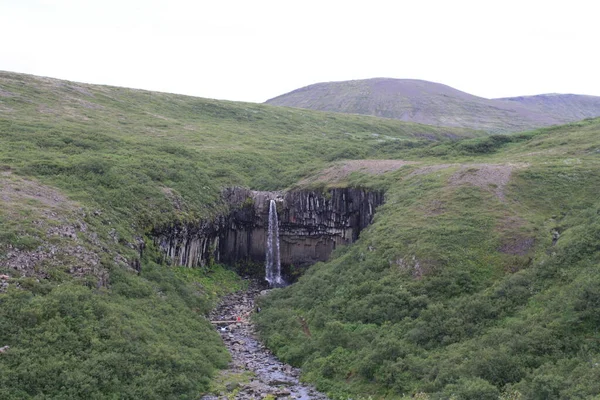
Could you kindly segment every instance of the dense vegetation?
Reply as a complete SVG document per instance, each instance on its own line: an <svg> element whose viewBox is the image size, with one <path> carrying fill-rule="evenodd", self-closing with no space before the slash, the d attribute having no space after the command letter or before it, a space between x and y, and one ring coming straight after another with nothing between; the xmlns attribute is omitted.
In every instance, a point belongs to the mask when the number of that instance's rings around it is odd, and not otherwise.
<svg viewBox="0 0 600 400"><path fill-rule="evenodd" d="M257 189L283 189L341 159L392 158L416 162L382 175L355 172L334 183L384 189L387 199L357 243L337 250L330 262L315 264L297 284L266 297L256 321L267 344L284 360L303 367L306 378L335 397L493 399L592 398L600 394L600 303L600 119L507 136L483 136L474 131L431 127L361 116L348 116L73 83L0 72L0 274L11 276L0 280L0 347L11 346L0 357L0 398L199 398L216 370L229 361L223 345L204 317L218 296L243 285L233 273L218 265L196 270L163 266L148 234L153 226L210 217L223 209L218 197L223 186L240 185Z"/></svg>
<svg viewBox="0 0 600 400"><path fill-rule="evenodd" d="M209 379L215 368L224 368L230 360L220 338L211 326L199 316L208 312L211 306L210 296L202 295L174 272L150 262L145 262L140 276L134 276L117 267L111 271L110 289L93 290L75 282L39 282L30 278L20 280L21 289L12 289L0 296L0 342L12 346L0 359L0 399L51 398L98 399L102 398L139 399L197 398L197 394L208 389ZM224 287L239 286L233 273L227 279L218 281ZM223 270L217 267L214 272L224 274Z"/></svg>
<svg viewBox="0 0 600 400"><path fill-rule="evenodd" d="M266 343L284 360L303 368L307 378L337 398L358 395L392 398L419 394L418 398L495 399L588 399L600 395L600 302L600 119L513 136L475 139L413 150L412 156L443 158L443 165L414 165L376 179L356 174L349 179L352 183L386 188L386 204L378 209L375 221L353 246L340 249L329 262L315 265L295 285L274 292L262 301L263 311L255 317Z"/></svg>
<svg viewBox="0 0 600 400"><path fill-rule="evenodd" d="M151 239L145 236L154 226L209 217L221 211L220 191L223 186L240 185L257 189L281 189L337 159L396 156L398 148L422 147L432 140L479 136L475 131L441 128L356 116L351 117L299 110L286 110L262 105L234 103L111 87L93 86L5 72L0 74L0 275L11 277L0 281L0 347L11 346L7 352L0 354L0 399L50 398L198 398L216 368L223 367L229 359L218 337L203 316L219 295L240 287L241 283L230 271L218 266L193 271L161 265Z"/></svg>

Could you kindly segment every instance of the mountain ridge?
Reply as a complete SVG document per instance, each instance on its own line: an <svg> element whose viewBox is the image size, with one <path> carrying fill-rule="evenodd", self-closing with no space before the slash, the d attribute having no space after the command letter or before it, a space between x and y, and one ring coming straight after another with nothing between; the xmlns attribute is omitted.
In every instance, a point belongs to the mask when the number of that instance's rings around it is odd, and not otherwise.
<svg viewBox="0 0 600 400"><path fill-rule="evenodd" d="M600 115L600 97L587 95L567 94L547 94L489 99L470 94L441 83L415 79L371 78L372 79L315 83L267 100L265 104L344 113L370 115L438 126L461 127L482 130L492 133L504 133L515 132L571 122Z"/></svg>

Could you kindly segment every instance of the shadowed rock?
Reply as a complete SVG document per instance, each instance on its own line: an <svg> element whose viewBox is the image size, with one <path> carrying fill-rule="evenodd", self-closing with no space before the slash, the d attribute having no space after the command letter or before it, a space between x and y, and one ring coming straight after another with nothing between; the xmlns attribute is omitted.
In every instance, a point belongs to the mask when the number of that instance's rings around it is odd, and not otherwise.
<svg viewBox="0 0 600 400"><path fill-rule="evenodd" d="M332 189L326 192L302 190L286 192L275 192L253 191L241 188L232 188L224 191L223 197L230 207L230 212L211 221L203 221L193 224L175 224L171 226L156 228L153 233L156 243L166 258L175 264L191 267L206 265L211 260L231 265L244 263L264 266L268 233L269 201L275 200L279 222L281 268L300 267L326 260L337 246L351 243L357 240L361 231L372 222L376 207L383 203L383 193L352 188Z"/></svg>

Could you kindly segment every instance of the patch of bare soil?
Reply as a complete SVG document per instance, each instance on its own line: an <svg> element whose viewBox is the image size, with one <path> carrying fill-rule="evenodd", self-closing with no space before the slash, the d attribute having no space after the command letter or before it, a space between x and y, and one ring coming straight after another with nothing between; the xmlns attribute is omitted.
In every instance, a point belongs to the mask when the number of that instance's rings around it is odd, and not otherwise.
<svg viewBox="0 0 600 400"><path fill-rule="evenodd" d="M423 175L439 171L440 170L449 168L456 165L457 164L440 164L436 165L426 166L419 168L418 168L411 172L408 176L409 177L419 175Z"/></svg>
<svg viewBox="0 0 600 400"><path fill-rule="evenodd" d="M2 171L0 175L0 219L6 225L0 227L4 231L13 233L17 238L10 243L0 243L0 269L7 271L10 278L25 277L47 278L49 270L56 267L76 277L86 277L93 276L96 280L99 287L107 284L107 272L101 267L99 254L91 249L98 245L96 235L89 231L84 219L84 213L80 207L58 191L34 181L12 175L10 171ZM35 243L35 248L22 245L24 238Z"/></svg>
<svg viewBox="0 0 600 400"><path fill-rule="evenodd" d="M38 201L43 204L50 207L56 207L67 203L67 198L56 190L32 181L16 177L9 171L2 171L0 174L0 197L3 203L14 202L19 202L29 200L33 200Z"/></svg>
<svg viewBox="0 0 600 400"><path fill-rule="evenodd" d="M457 186L465 184L470 184L493 192L501 201L505 201L505 197L504 190L510 179L513 170L517 168L524 168L528 164L518 163L520 164L471 164L463 165L455 174L450 177L449 182L450 186Z"/></svg>
<svg viewBox="0 0 600 400"><path fill-rule="evenodd" d="M406 165L416 164L418 162L399 160L350 160L338 163L324 170L317 175L313 177L305 179L300 182L301 185L310 183L321 182L333 183L341 181L353 172L360 172L369 174L378 175L397 170L398 169Z"/></svg>

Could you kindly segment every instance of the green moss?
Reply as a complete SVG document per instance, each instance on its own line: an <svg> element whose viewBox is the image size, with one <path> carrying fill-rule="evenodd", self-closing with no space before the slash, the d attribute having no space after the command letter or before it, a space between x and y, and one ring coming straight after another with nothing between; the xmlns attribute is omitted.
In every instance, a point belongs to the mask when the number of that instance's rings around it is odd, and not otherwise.
<svg viewBox="0 0 600 400"><path fill-rule="evenodd" d="M221 265L216 264L204 269L181 267L174 267L173 269L176 275L188 283L196 285L203 293L207 295L213 300L230 293L245 289L248 285L248 281L244 281L233 271Z"/></svg>
<svg viewBox="0 0 600 400"><path fill-rule="evenodd" d="M208 392L217 395L226 396L228 399L235 400L238 393L239 393L241 385L249 383L254 376L252 373L248 372L234 373L230 371L221 371L212 381Z"/></svg>

